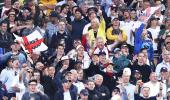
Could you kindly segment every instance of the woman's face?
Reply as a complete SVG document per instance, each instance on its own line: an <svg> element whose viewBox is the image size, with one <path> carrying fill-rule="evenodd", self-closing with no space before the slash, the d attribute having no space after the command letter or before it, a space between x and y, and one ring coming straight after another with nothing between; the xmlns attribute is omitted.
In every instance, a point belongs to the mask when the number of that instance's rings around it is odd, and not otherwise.
<svg viewBox="0 0 170 100"><path fill-rule="evenodd" d="M96 18L92 20L91 23L91 27L94 28L98 27L98 23Z"/></svg>

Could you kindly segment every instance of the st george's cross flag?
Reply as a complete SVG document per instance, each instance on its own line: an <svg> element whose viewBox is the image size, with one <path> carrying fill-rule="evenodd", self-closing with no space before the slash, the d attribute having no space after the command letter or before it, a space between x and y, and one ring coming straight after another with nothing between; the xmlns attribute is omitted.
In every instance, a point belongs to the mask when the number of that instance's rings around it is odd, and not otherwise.
<svg viewBox="0 0 170 100"><path fill-rule="evenodd" d="M35 31L28 35L23 37L21 37L15 34L13 34L16 39L16 40L21 46L26 53L39 52L47 50L48 48L43 42L44 40L42 36L39 31L35 30Z"/></svg>
<svg viewBox="0 0 170 100"><path fill-rule="evenodd" d="M160 8L161 8L161 6L157 6L155 7L149 7L147 8L139 14L139 20L143 22L147 22L150 18L156 11L157 10Z"/></svg>

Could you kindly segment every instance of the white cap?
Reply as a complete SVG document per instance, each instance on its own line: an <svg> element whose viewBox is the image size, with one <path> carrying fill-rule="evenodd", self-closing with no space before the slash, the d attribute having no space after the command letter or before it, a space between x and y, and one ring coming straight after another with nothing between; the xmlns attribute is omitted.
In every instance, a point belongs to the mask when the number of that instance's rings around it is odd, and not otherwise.
<svg viewBox="0 0 170 100"><path fill-rule="evenodd" d="M123 75L127 75L130 76L131 75L131 71L130 68L124 68L123 73Z"/></svg>
<svg viewBox="0 0 170 100"><path fill-rule="evenodd" d="M76 50L82 47L83 48L85 48L81 45L78 45L76 48Z"/></svg>
<svg viewBox="0 0 170 100"><path fill-rule="evenodd" d="M60 59L62 60L60 61L67 60L70 58L68 56L64 56Z"/></svg>

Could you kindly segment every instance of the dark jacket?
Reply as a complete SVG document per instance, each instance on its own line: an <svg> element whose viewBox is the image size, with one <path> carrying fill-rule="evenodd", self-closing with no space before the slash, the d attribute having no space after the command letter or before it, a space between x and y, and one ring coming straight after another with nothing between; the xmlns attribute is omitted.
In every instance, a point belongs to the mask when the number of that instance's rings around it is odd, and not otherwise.
<svg viewBox="0 0 170 100"><path fill-rule="evenodd" d="M82 33L85 25L89 23L84 19L78 20L75 19L72 23L71 26L72 24L72 35L73 39L80 39L81 41L82 37Z"/></svg>
<svg viewBox="0 0 170 100"><path fill-rule="evenodd" d="M8 52L9 50L10 52L10 46L13 41L12 36L11 34L7 33L4 34L4 36L1 32L0 34L0 48L2 48L6 51L4 53Z"/></svg>
<svg viewBox="0 0 170 100"><path fill-rule="evenodd" d="M134 70L137 70L141 72L142 78L143 83L144 82L148 82L149 80L150 73L152 72L152 71L150 66L145 64L143 65L138 65L138 64L136 61L131 67L132 75L134 75L134 72L133 74Z"/></svg>
<svg viewBox="0 0 170 100"><path fill-rule="evenodd" d="M56 92L54 99L55 100L64 100L64 92L61 88L60 90ZM73 91L71 91L69 90L71 98L71 100L76 100L77 98L77 93Z"/></svg>
<svg viewBox="0 0 170 100"><path fill-rule="evenodd" d="M45 94L39 93L41 92L35 93L25 92L23 95L21 100L31 100L29 99L38 100L49 100L48 96Z"/></svg>
<svg viewBox="0 0 170 100"><path fill-rule="evenodd" d="M84 70L85 74L87 77L91 77L95 75L95 74L99 74L100 73L99 64L95 65L94 64L92 61L89 67L89 68Z"/></svg>
<svg viewBox="0 0 170 100"><path fill-rule="evenodd" d="M62 88L62 80L64 77L64 73L62 73L59 71L56 75L54 79L55 81L55 85L57 89L57 90L61 90ZM72 84L69 90L73 92L77 93L78 90L76 86ZM64 72L65 72L65 71L64 70Z"/></svg>
<svg viewBox="0 0 170 100"><path fill-rule="evenodd" d="M94 89L95 90L88 90L89 93L88 100L100 100L101 96L101 95L98 91Z"/></svg>
<svg viewBox="0 0 170 100"><path fill-rule="evenodd" d="M72 41L71 36L70 36L65 32L62 34L58 32L56 33L58 34L53 34L50 45L51 48L55 49L56 48L58 44L62 44L59 42L63 41L65 44L65 53L66 53L71 50L73 46L72 45Z"/></svg>
<svg viewBox="0 0 170 100"><path fill-rule="evenodd" d="M103 86L105 85L97 86L96 84L95 88L97 92L98 91L99 92L101 96L100 100L109 100L110 98L110 92L108 88L109 87ZM101 95L104 94L106 95Z"/></svg>
<svg viewBox="0 0 170 100"><path fill-rule="evenodd" d="M54 81L51 77L47 76L44 76L42 79L42 83L41 84L43 85L44 89L44 93L45 93L49 96L50 100L54 100L54 96L56 92L56 89Z"/></svg>

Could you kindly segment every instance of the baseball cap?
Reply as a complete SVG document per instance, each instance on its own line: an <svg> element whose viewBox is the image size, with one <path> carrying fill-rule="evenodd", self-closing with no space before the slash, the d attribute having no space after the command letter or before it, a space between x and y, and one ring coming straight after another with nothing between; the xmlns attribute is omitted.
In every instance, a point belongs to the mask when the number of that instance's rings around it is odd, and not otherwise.
<svg viewBox="0 0 170 100"><path fill-rule="evenodd" d="M90 95L89 94L87 89L82 89L80 92L80 94L82 94L86 96Z"/></svg>
<svg viewBox="0 0 170 100"><path fill-rule="evenodd" d="M124 75L130 76L131 75L131 71L130 68L124 68L123 72L123 76Z"/></svg>
<svg viewBox="0 0 170 100"><path fill-rule="evenodd" d="M160 20L161 19L156 17L152 17L151 16L150 21L156 20Z"/></svg>
<svg viewBox="0 0 170 100"><path fill-rule="evenodd" d="M121 48L115 48L113 52L116 53L121 50L119 49Z"/></svg>
<svg viewBox="0 0 170 100"><path fill-rule="evenodd" d="M168 72L168 69L166 67L162 67L160 71L161 72Z"/></svg>
<svg viewBox="0 0 170 100"><path fill-rule="evenodd" d="M58 15L55 11L51 11L50 16L51 17L58 17Z"/></svg>
<svg viewBox="0 0 170 100"><path fill-rule="evenodd" d="M18 44L20 44L16 41L14 41L10 43L12 44L10 45Z"/></svg>

